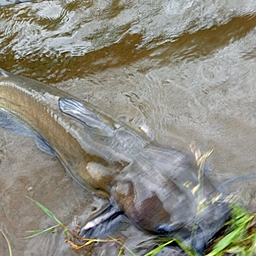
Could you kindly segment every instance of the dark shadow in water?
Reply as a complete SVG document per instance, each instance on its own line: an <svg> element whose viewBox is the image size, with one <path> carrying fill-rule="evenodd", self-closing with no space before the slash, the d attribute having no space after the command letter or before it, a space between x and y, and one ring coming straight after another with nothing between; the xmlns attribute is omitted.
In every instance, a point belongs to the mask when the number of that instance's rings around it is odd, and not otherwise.
<svg viewBox="0 0 256 256"><path fill-rule="evenodd" d="M208 29L200 30L193 34L185 33L181 36L176 39L178 40L168 46L168 48L160 56L159 54L159 59L165 61L163 56L172 57L172 61L183 60L185 59L192 60L196 58L208 56L210 54L223 47L240 39L248 34L251 30L255 28L256 24L256 16L245 16L243 17L238 17L234 18L226 24L218 26L216 25Z"/></svg>
<svg viewBox="0 0 256 256"><path fill-rule="evenodd" d="M131 35L127 35L119 42L96 51L87 53L83 56L70 56L69 53L61 53L57 58L45 56L39 51L18 60L14 58L15 54L12 50L0 57L0 66L10 72L21 73L25 76L31 76L32 73L34 78L49 83L53 83L70 79L75 78L83 77L87 74L95 73L109 68L113 68L122 66L126 66L145 57L151 60L143 69L146 70L158 65L163 66L167 65L171 62L177 62L185 59L192 60L196 58L207 56L222 47L242 38L256 26L256 16L235 17L226 24L218 26L214 26L208 29L200 30L193 34L185 33L172 42L168 42L162 43L166 40L165 36L156 38L146 45L142 45L143 39L143 35L139 34ZM44 71L48 70L47 75Z"/></svg>

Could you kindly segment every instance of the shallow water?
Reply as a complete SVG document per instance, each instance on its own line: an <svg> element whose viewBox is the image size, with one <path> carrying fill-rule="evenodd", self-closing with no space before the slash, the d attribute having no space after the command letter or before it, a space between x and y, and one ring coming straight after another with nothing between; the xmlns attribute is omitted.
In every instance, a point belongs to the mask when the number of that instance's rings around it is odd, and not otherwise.
<svg viewBox="0 0 256 256"><path fill-rule="evenodd" d="M55 0L57 1L39 1L0 8L0 67L8 71L52 84L94 104L122 120L143 128L151 138L165 146L187 149L193 140L203 153L214 148L208 162L212 168L211 176L216 184L237 176L256 172L255 164L256 140L256 58L256 2L252 0L237 1L75 1ZM14 255L88 255L87 251L73 251L64 241L64 236L61 230L54 234L46 234L26 241L19 239L27 235L26 230L44 228L54 223L24 196L30 196L48 207L65 223L69 225L77 218L78 223L83 223L104 204L103 200L97 200L68 177L60 163L54 158L39 151L31 139L15 136L0 128L0 196L0 227L10 239ZM229 189L252 209L256 209L255 197L256 193L255 185L256 179L232 184ZM148 237L129 225L116 235L128 238L127 243L132 249L135 244ZM103 251L108 255L117 255L118 244L105 244L91 250L94 255L99 255ZM5 241L0 236L0 255L8 255L8 250Z"/></svg>

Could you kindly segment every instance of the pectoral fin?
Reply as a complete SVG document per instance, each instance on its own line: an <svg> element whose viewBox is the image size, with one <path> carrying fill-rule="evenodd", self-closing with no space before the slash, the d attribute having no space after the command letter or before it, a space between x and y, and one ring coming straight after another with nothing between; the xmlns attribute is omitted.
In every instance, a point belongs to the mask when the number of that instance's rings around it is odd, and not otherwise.
<svg viewBox="0 0 256 256"><path fill-rule="evenodd" d="M115 131L110 125L106 123L95 113L89 109L81 102L77 100L70 98L62 98L60 99L59 100L59 107L62 112L80 121L81 122L94 133L98 135L110 137L114 137Z"/></svg>

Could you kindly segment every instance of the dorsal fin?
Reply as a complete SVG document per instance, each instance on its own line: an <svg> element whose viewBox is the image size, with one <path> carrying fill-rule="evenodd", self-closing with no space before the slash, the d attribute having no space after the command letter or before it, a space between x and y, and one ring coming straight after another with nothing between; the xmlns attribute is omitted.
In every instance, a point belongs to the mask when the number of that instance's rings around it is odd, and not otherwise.
<svg viewBox="0 0 256 256"><path fill-rule="evenodd" d="M63 98L59 99L59 107L62 112L80 121L81 122L94 133L98 135L110 137L113 137L115 133L115 130L101 119L98 115L89 109L81 102L75 99L71 98Z"/></svg>

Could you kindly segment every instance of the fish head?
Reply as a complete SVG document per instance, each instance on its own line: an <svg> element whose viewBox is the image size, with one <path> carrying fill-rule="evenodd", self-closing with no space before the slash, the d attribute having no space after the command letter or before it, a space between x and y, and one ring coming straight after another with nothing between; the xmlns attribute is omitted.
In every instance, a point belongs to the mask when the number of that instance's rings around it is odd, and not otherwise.
<svg viewBox="0 0 256 256"><path fill-rule="evenodd" d="M228 204L218 200L216 190L208 178L200 171L194 158L188 154L181 151L158 148L147 148L145 154L140 156L129 166L129 170L116 184L113 188L111 193L116 203L135 226L139 228L153 233L170 237L178 237L190 243L198 252L202 252L208 242L223 225L229 214ZM193 239L190 237L193 233ZM196 232L192 232L195 228Z"/></svg>
<svg viewBox="0 0 256 256"><path fill-rule="evenodd" d="M140 194L146 187L140 186L140 192L138 192L136 188L134 188L132 183L128 182L129 183L119 183L115 189L115 199L117 200L119 207L123 210L125 214L132 223L138 228L144 231L155 234L160 234L158 228L161 224L166 223L171 224L172 228L172 235L177 234L177 231L182 232L183 235L187 234L188 236L189 232L182 221L188 217L183 215L179 221L175 216L177 209L173 209L172 213L166 206L166 201L163 200L163 197L154 192L150 193L151 195L146 198L142 199L137 198L141 196ZM184 207L184 211L185 210L185 205L180 204L180 208ZM173 217L175 219L172 221ZM182 213L186 213L185 211Z"/></svg>

